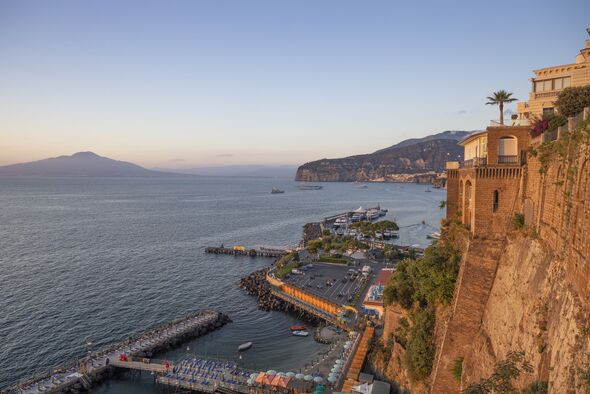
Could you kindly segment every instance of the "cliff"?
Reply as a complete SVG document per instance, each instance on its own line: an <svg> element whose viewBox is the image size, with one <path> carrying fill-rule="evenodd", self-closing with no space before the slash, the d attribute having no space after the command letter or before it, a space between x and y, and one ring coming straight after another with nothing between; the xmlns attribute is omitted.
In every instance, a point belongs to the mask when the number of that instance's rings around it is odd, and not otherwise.
<svg viewBox="0 0 590 394"><path fill-rule="evenodd" d="M521 176L505 184L506 179L499 179L499 187L511 208L503 213L502 222L507 224L502 232L490 225L489 232L471 236L463 252L450 306L437 309L436 326L431 340L435 350L430 376L417 381L412 380L403 361L404 349L394 342L386 358L375 354L372 366L383 376L416 393L428 392L433 393L484 392L475 390L483 386L492 387L508 375L498 368L517 351L525 360L519 367L519 374L504 380L517 389L529 389L534 386L547 387L548 393L590 393L590 129L588 120L576 129L561 133L559 140L538 145L530 149ZM385 325L381 340L384 344L399 328L399 305L386 308ZM476 193L474 215L490 215Z"/></svg>
<svg viewBox="0 0 590 394"><path fill-rule="evenodd" d="M457 141L469 133L462 131L447 131L420 139L406 140L396 145L368 154L359 155L336 159L323 159L307 163L299 167L296 174L296 180L313 182L326 181L340 181L344 182L359 181L397 181L404 180L398 175L413 175L412 181L420 181L429 182L436 172L443 172L447 160L453 160L462 154L462 148L457 145ZM423 173L422 178L416 176Z"/></svg>

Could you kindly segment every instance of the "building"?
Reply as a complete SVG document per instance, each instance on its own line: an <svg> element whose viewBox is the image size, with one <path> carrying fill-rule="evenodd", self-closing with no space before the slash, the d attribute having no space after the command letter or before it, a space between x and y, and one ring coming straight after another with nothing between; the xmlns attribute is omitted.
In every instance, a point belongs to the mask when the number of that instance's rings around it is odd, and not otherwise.
<svg viewBox="0 0 590 394"><path fill-rule="evenodd" d="M574 63L555 66L534 70L535 77L531 79L531 90L528 101L518 103L517 107L519 119L527 119L540 116L554 111L554 104L559 93L564 89L568 87L574 87L590 85L590 39L585 40L585 46L576 57ZM587 31L590 37L590 27Z"/></svg>
<svg viewBox="0 0 590 394"><path fill-rule="evenodd" d="M464 147L464 162L447 162L448 179L447 184L447 217L452 219L456 217L476 235L502 234L507 226L507 219L512 211L514 202L518 195L522 169L526 162L526 152L531 140L530 133L530 126L498 126L489 127L485 130L472 133L458 143Z"/></svg>
<svg viewBox="0 0 590 394"><path fill-rule="evenodd" d="M369 289L365 298L362 305L367 312L372 311L371 313L376 313L380 317L384 314L383 292L385 287L389 281L394 272L393 268L383 268L378 274L374 283Z"/></svg>

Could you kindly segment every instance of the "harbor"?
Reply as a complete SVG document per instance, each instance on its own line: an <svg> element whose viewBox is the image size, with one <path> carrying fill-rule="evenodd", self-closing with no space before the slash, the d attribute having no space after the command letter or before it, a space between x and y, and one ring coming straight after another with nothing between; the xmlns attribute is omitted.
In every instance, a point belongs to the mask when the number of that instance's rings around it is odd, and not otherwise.
<svg viewBox="0 0 590 394"><path fill-rule="evenodd" d="M277 258L282 256L288 253L288 250L273 248L262 247L256 248L247 248L242 246L225 247L222 245L218 247L207 247L205 250L206 253L211 254L218 254L240 256L260 257Z"/></svg>

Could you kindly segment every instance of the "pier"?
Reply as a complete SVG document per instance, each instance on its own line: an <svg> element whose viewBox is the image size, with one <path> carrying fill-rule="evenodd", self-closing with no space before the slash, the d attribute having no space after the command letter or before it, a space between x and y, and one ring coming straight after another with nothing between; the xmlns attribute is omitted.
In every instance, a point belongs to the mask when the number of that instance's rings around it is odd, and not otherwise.
<svg viewBox="0 0 590 394"><path fill-rule="evenodd" d="M273 248L259 247L261 248L246 248L242 246L235 246L231 248L221 246L219 247L207 247L205 250L206 253L211 254L219 254L239 256L261 257L278 258L285 255L290 251L286 250Z"/></svg>
<svg viewBox="0 0 590 394"><path fill-rule="evenodd" d="M69 392L77 392L83 389L89 389L95 384L107 378L113 373L112 368L123 368L144 370L152 372L165 373L174 366L170 364L151 364L145 357L150 354L180 345L183 341L206 334L221 327L231 320L227 316L217 311L208 310L194 313L182 318L159 326L144 333L113 345L108 348L93 353L76 363L54 369L51 373L35 377L6 390L2 391L2 394L31 394Z"/></svg>

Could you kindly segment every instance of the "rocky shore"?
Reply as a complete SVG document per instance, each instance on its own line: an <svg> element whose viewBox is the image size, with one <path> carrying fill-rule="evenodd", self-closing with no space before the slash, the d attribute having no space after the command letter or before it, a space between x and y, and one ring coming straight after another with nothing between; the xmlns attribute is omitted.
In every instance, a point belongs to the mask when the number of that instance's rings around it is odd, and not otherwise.
<svg viewBox="0 0 590 394"><path fill-rule="evenodd" d="M269 283L266 280L266 273L269 271L270 267L253 272L240 280L240 287L250 295L257 297L258 301L258 309L266 311L280 311L294 314L299 319L308 322L314 326L319 324L323 321L296 306L286 302L272 294Z"/></svg>

